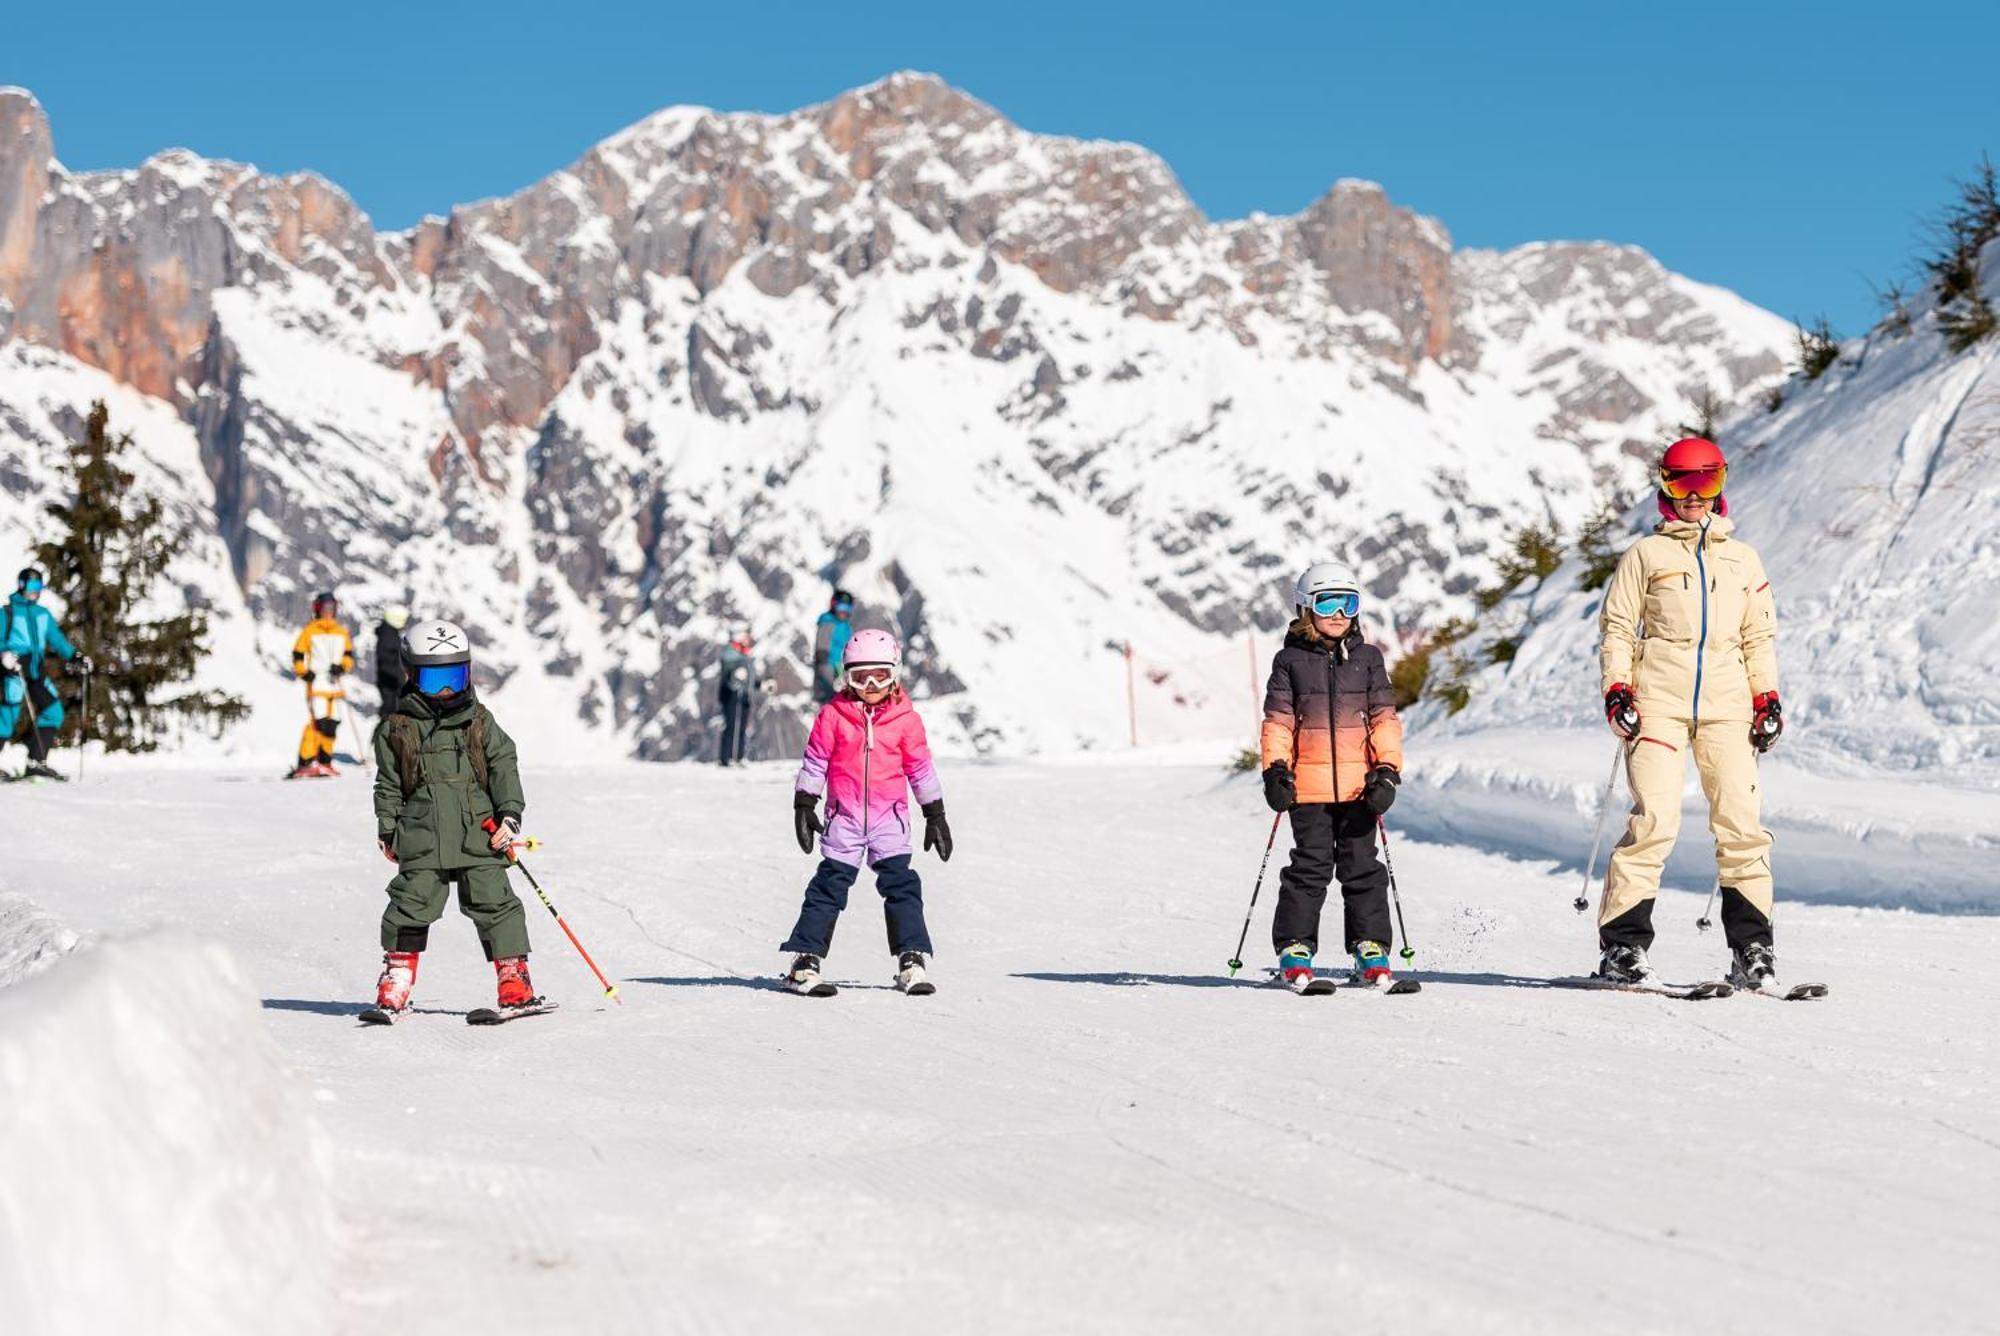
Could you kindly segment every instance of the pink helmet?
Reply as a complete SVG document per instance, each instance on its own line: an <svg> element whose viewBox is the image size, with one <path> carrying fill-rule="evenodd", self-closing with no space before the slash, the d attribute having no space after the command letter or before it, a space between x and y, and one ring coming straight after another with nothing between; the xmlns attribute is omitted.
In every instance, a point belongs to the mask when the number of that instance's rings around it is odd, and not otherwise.
<svg viewBox="0 0 2000 1336"><path fill-rule="evenodd" d="M895 637L887 631L876 629L864 629L854 633L846 646L843 661L843 674L850 674L858 668L887 666L896 674L900 674L901 660L901 648Z"/></svg>

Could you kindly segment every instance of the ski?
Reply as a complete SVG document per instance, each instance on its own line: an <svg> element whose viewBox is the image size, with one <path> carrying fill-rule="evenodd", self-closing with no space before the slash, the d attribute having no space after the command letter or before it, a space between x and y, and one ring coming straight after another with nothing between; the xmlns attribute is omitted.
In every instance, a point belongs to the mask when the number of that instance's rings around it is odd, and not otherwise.
<svg viewBox="0 0 2000 1336"><path fill-rule="evenodd" d="M906 986L898 982L897 989L909 996L929 996L936 992L935 985L927 980L920 980Z"/></svg>
<svg viewBox="0 0 2000 1336"><path fill-rule="evenodd" d="M1810 982L1793 985L1776 991L1768 991L1752 988L1740 988L1736 990L1740 993L1765 997L1772 1000L1789 1001L1819 1000L1829 996L1829 988L1825 983Z"/></svg>
<svg viewBox="0 0 2000 1336"><path fill-rule="evenodd" d="M516 1006L493 1008L477 1008L467 1013L466 1022L470 1025L498 1025L520 1018L548 1013L557 1009L558 1003L544 998L536 998L527 1003Z"/></svg>
<svg viewBox="0 0 2000 1336"><path fill-rule="evenodd" d="M783 981L787 990L801 996L819 998L836 996L839 990L836 985L817 979L808 984L797 983L786 977Z"/></svg>
<svg viewBox="0 0 2000 1336"><path fill-rule="evenodd" d="M1577 988L1601 991L1616 991L1661 996L1679 1000L1707 1000L1731 996L1735 990L1732 985L1721 979L1708 980L1688 985L1622 983L1593 975L1558 978L1550 981L1551 986Z"/></svg>
<svg viewBox="0 0 2000 1336"><path fill-rule="evenodd" d="M1415 979L1406 977L1385 982L1371 982L1360 980L1351 981L1348 986L1350 990L1377 993L1385 995L1406 995L1421 992L1421 982Z"/></svg>
<svg viewBox="0 0 2000 1336"><path fill-rule="evenodd" d="M1298 984L1286 979L1276 967L1266 967L1267 986L1280 986L1303 996L1323 996L1336 992L1339 986L1336 979L1327 975L1316 974Z"/></svg>
<svg viewBox="0 0 2000 1336"><path fill-rule="evenodd" d="M371 1007L358 1013L357 1021L366 1026L387 1026L395 1024L407 1011L403 1010L387 1010L376 1007Z"/></svg>

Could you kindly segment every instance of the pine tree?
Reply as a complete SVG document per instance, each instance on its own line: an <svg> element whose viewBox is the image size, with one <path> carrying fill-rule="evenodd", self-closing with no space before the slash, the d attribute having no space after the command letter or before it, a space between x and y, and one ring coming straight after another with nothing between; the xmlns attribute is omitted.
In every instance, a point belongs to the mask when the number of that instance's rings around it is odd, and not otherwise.
<svg viewBox="0 0 2000 1336"><path fill-rule="evenodd" d="M139 612L187 537L186 527L169 523L157 498L134 491L135 477L118 460L133 445L129 434L113 437L105 403L94 402L81 440L71 445L64 470L73 498L46 506L47 513L63 527L59 537L35 549L50 591L64 604L64 632L97 669L88 679L90 732L110 750L154 751L170 721L200 724L215 734L249 714L245 701L221 692L183 689L206 653L207 615L199 609L145 621ZM73 733L81 724L81 715L67 717L64 729Z"/></svg>
<svg viewBox="0 0 2000 1336"><path fill-rule="evenodd" d="M1579 588L1588 591L1603 589L1609 582L1623 553L1618 541L1622 535L1622 507L1608 502L1582 529L1577 540L1577 550L1585 565L1579 580Z"/></svg>
<svg viewBox="0 0 2000 1336"><path fill-rule="evenodd" d="M1924 263L1938 291L1938 323L1953 352L1962 352L2000 328L2000 321L1980 285L1979 262L1982 249L2000 235L2000 178L1989 155L1972 178L1958 183L1959 199L1932 225L1941 243L1939 252Z"/></svg>
<svg viewBox="0 0 2000 1336"><path fill-rule="evenodd" d="M1826 317L1822 314L1810 325L1799 324L1795 331L1798 360L1795 369L1809 381L1817 379L1839 359L1840 344Z"/></svg>

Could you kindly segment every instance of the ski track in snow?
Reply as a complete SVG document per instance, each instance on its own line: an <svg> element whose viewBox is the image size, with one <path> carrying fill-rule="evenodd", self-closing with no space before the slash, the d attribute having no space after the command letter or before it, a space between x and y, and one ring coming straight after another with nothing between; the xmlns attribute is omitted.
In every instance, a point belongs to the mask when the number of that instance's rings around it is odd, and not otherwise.
<svg viewBox="0 0 2000 1336"><path fill-rule="evenodd" d="M1257 984L1283 852L1273 860L1238 980L1224 976L1268 824L1253 784L1200 765L1110 761L943 764L959 852L950 866L922 856L940 992L921 1001L896 995L870 877L857 884L827 967L842 996L814 1002L776 988L782 940L813 864L789 843L789 766L539 769L528 760L529 829L550 843L529 862L624 999L610 1007L523 880L538 985L562 1011L487 1032L462 1023L493 987L469 925L448 910L423 961L414 1016L389 1031L356 1025L380 962L375 928L389 869L371 847L366 775L305 787L223 770L160 774L115 763L87 786L24 793L46 838L10 856L7 884L74 929L102 935L170 922L227 945L262 990L268 1021L338 1147L346 1330L465 1330L746 1331L781 1323L841 1334L921 1322L948 1331L1215 1330L1300 1292L1404 1330L1531 1332L1617 1324L1621 1332L1754 1331L1975 1330L2000 1244L2000 1122L1990 1010L1958 993L2000 945L2000 919L1782 904L1779 960L1788 978L1832 983L1830 1000L1788 1007L1749 997L1698 1003L1542 987L1595 961L1570 872L1396 836L1397 869L1426 991L1406 998L1345 991L1312 1002ZM1725 947L1693 930L1700 896L1671 890L1660 904L1657 962L1675 980L1719 974Z"/></svg>

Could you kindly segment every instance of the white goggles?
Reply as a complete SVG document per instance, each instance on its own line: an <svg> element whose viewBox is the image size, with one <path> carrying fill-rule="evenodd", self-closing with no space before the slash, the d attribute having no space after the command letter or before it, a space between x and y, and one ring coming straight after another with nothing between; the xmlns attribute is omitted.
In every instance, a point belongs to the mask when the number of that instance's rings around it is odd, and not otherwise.
<svg viewBox="0 0 2000 1336"><path fill-rule="evenodd" d="M861 664L848 667L845 671L845 678L848 685L856 690L885 689L893 686L896 680L896 668L889 664Z"/></svg>

